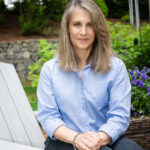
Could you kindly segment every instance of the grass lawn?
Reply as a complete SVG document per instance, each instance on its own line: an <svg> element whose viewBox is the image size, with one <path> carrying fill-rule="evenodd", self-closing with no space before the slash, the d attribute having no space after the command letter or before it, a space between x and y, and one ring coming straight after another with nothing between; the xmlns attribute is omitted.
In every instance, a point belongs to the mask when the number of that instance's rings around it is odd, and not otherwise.
<svg viewBox="0 0 150 150"><path fill-rule="evenodd" d="M27 96L33 111L36 111L37 109L37 99L36 92L36 88L32 87L29 83L23 83L23 87L25 92Z"/></svg>

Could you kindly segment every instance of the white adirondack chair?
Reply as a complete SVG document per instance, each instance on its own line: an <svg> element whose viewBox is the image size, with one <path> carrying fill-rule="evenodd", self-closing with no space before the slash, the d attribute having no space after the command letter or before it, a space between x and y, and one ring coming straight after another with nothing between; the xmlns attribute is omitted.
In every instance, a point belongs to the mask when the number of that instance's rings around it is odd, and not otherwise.
<svg viewBox="0 0 150 150"><path fill-rule="evenodd" d="M31 108L20 81L18 76L13 65L11 64L1 63L0 61L0 150L37 150L42 150L44 147L44 137L41 131L35 116Z"/></svg>

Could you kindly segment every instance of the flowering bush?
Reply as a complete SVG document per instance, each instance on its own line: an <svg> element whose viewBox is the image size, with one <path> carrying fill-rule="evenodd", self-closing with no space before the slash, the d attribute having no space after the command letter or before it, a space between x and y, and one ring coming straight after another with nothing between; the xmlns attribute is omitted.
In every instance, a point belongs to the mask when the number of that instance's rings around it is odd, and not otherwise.
<svg viewBox="0 0 150 150"><path fill-rule="evenodd" d="M137 116L148 115L146 116L150 115L150 79L149 75L150 73L150 69L145 67L140 71L137 66L136 68L135 66L135 70L129 70L129 75L132 87L132 92L131 105L131 115L135 117Z"/></svg>

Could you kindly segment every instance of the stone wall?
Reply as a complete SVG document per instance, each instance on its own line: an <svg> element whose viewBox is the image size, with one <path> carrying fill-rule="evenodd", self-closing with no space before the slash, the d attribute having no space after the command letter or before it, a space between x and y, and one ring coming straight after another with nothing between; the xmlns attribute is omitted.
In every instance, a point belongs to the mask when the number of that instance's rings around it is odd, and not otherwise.
<svg viewBox="0 0 150 150"><path fill-rule="evenodd" d="M26 40L20 41L20 40L18 41L0 42L0 62L4 62L14 64L14 65L19 76L22 82L23 81L29 78L27 76L28 74L28 67L38 60L38 55L35 53L37 52L39 48L38 49L39 40ZM47 39L47 41L52 43L53 44L58 43L58 39Z"/></svg>

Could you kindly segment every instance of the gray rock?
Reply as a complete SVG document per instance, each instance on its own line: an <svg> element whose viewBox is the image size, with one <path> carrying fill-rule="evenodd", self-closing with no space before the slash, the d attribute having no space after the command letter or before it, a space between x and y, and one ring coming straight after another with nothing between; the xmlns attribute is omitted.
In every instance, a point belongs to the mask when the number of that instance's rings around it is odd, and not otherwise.
<svg viewBox="0 0 150 150"><path fill-rule="evenodd" d="M20 49L19 45L14 45L14 47L12 48L14 52L19 52L20 50Z"/></svg>
<svg viewBox="0 0 150 150"><path fill-rule="evenodd" d="M22 64L18 64L16 69L18 69L16 70L20 72L24 70L24 65Z"/></svg>
<svg viewBox="0 0 150 150"><path fill-rule="evenodd" d="M0 60L4 60L5 57L3 53L1 54L0 55Z"/></svg>
<svg viewBox="0 0 150 150"><path fill-rule="evenodd" d="M18 74L21 81L25 81L26 79L24 72L19 72Z"/></svg>
<svg viewBox="0 0 150 150"><path fill-rule="evenodd" d="M21 59L22 59L22 53L16 53L15 52L14 57L17 61Z"/></svg>
<svg viewBox="0 0 150 150"><path fill-rule="evenodd" d="M37 51L38 47L38 44L34 42L30 43L29 43L27 48L29 52L30 51L33 52Z"/></svg>
<svg viewBox="0 0 150 150"><path fill-rule="evenodd" d="M9 56L13 56L13 54L14 54L12 49L7 49L7 55Z"/></svg>
<svg viewBox="0 0 150 150"><path fill-rule="evenodd" d="M30 53L27 51L23 53L23 58L28 59L30 58Z"/></svg>
<svg viewBox="0 0 150 150"><path fill-rule="evenodd" d="M0 42L0 47L2 48L6 48L8 45L8 43L6 42Z"/></svg>
<svg viewBox="0 0 150 150"><path fill-rule="evenodd" d="M4 48L0 48L0 52L4 52Z"/></svg>
<svg viewBox="0 0 150 150"><path fill-rule="evenodd" d="M27 47L23 48L22 47L20 51L27 51Z"/></svg>
<svg viewBox="0 0 150 150"><path fill-rule="evenodd" d="M19 40L17 42L16 40L16 44L20 45L24 42Z"/></svg>
<svg viewBox="0 0 150 150"><path fill-rule="evenodd" d="M27 47L28 44L27 43L23 43L22 45L23 47Z"/></svg>

